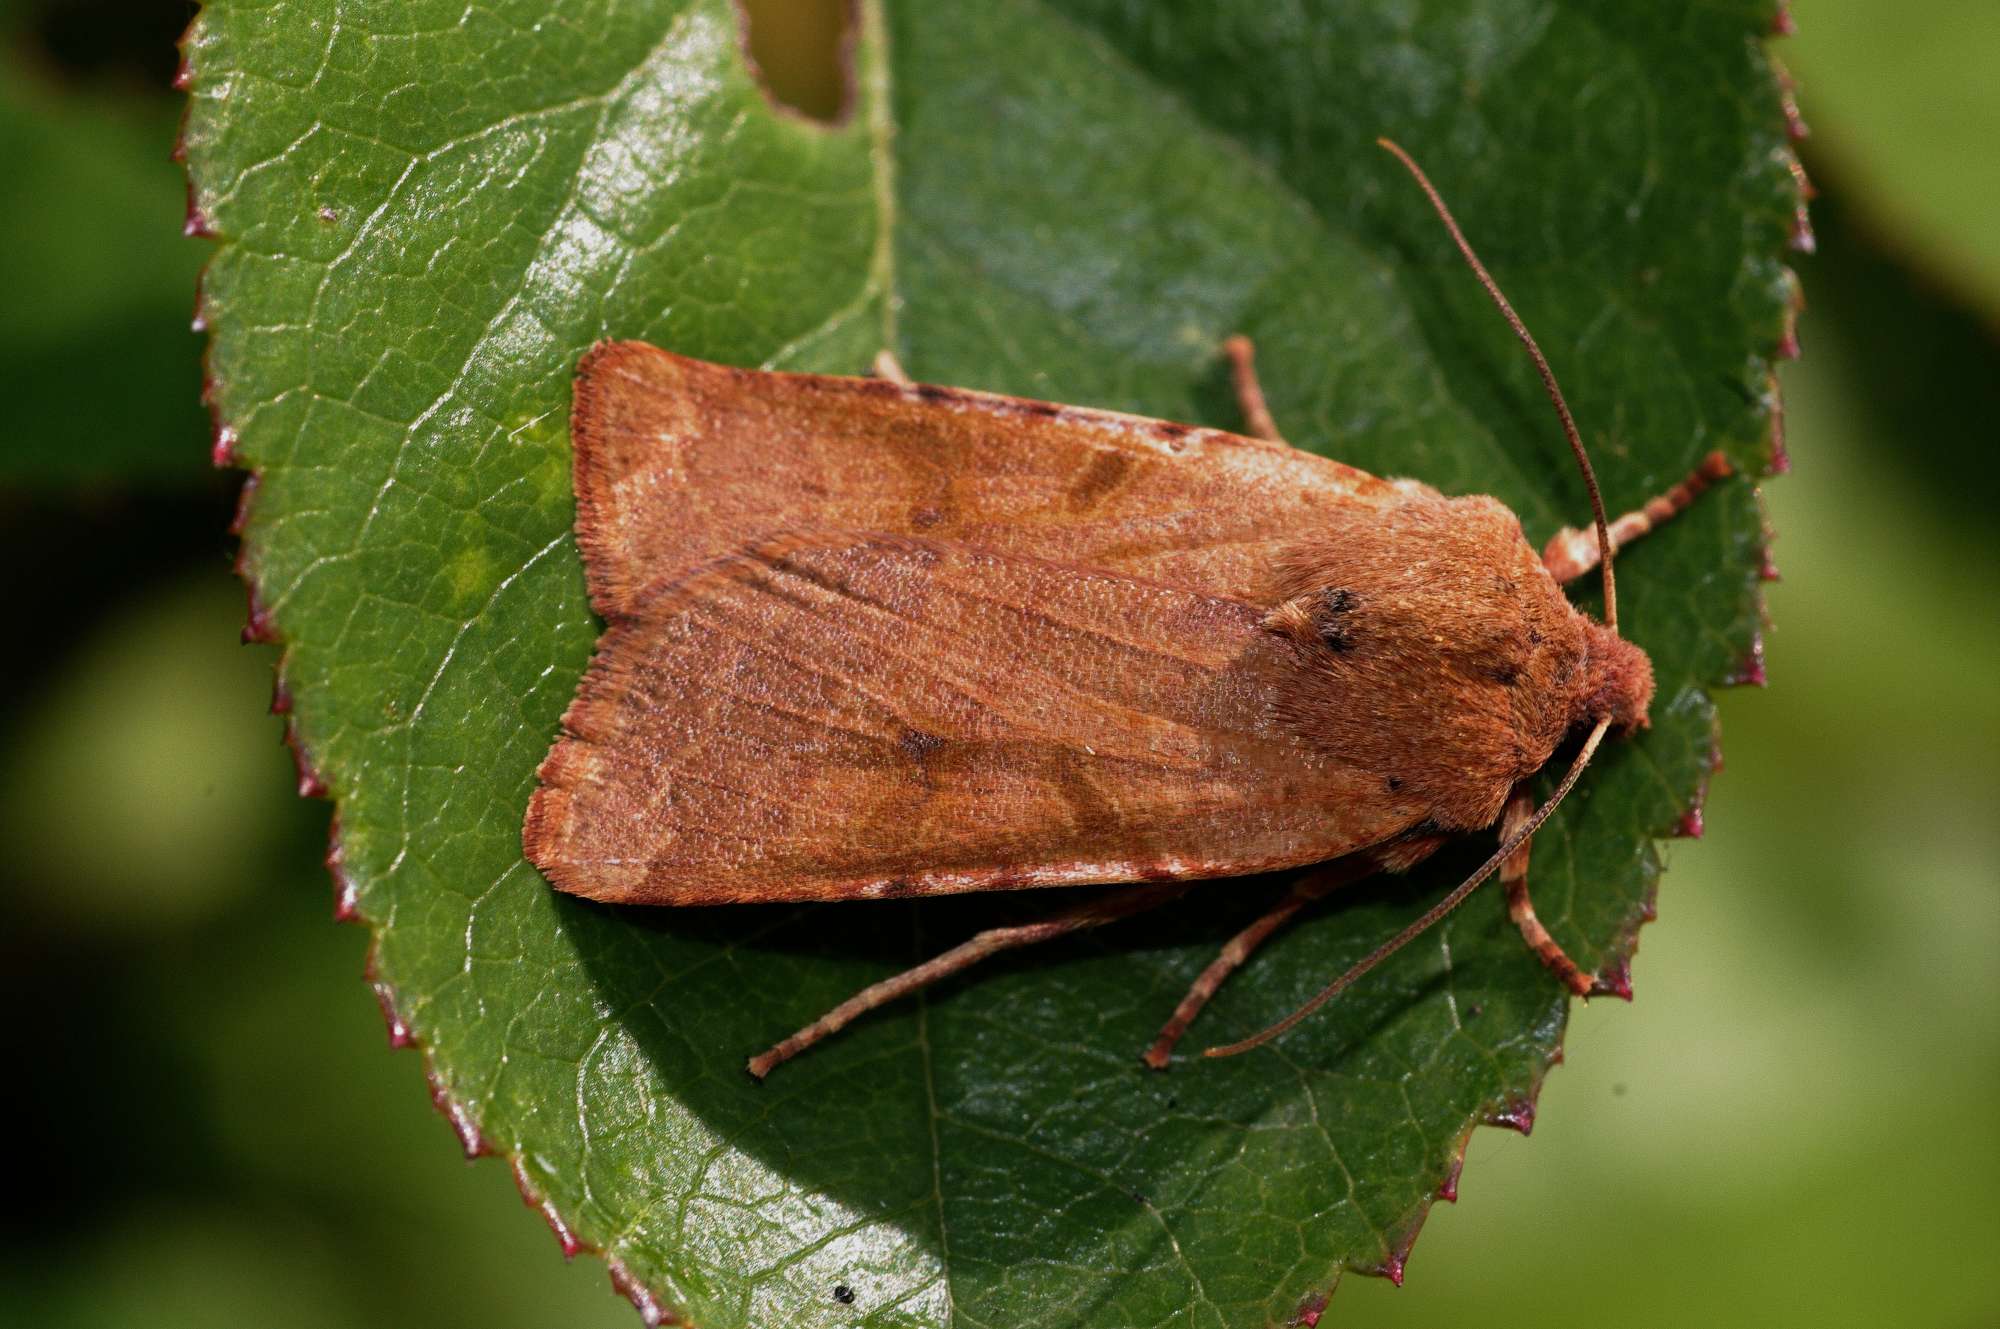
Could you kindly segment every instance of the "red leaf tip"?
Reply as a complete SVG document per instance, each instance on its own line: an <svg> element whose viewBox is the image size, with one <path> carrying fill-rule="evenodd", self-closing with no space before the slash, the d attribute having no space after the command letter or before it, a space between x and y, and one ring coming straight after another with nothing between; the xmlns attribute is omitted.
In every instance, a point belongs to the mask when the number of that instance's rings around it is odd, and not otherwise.
<svg viewBox="0 0 2000 1329"><path fill-rule="evenodd" d="M1790 245L1797 252L1810 255L1816 253L1817 245L1816 238L1805 205L1802 201L1796 210L1790 237Z"/></svg>
<svg viewBox="0 0 2000 1329"><path fill-rule="evenodd" d="M390 1046L393 1050L414 1046L414 1039L410 1030L397 1009L393 989L385 982L373 979L370 984L383 1016Z"/></svg>
<svg viewBox="0 0 2000 1329"><path fill-rule="evenodd" d="M238 492L237 504L228 529L231 536L241 536L248 526L252 508L261 479L255 471L245 475ZM244 576L242 557L239 550L237 571L239 576Z"/></svg>
<svg viewBox="0 0 2000 1329"><path fill-rule="evenodd" d="M1612 961L1593 979L1592 996L1611 996L1630 1003L1634 996L1628 959L1620 958ZM1522 1134L1528 1134L1527 1127L1522 1127ZM1532 1121L1532 1105L1530 1105L1530 1125Z"/></svg>
<svg viewBox="0 0 2000 1329"><path fill-rule="evenodd" d="M633 1305L647 1329L656 1329L669 1320L666 1310L657 1296L634 1276L626 1265L618 1257L607 1256L608 1271L613 1287Z"/></svg>
<svg viewBox="0 0 2000 1329"><path fill-rule="evenodd" d="M1517 1131L1524 1136L1531 1135L1535 1117L1535 1104L1531 1098L1514 1098L1507 1101L1492 1111L1483 1119L1485 1124Z"/></svg>
<svg viewBox="0 0 2000 1329"><path fill-rule="evenodd" d="M582 1248L581 1244L550 1201L542 1196L528 1177L522 1159L515 1157L510 1160L510 1168L518 1190L525 1205L538 1211L557 1238L565 1261L571 1260Z"/></svg>
<svg viewBox="0 0 2000 1329"><path fill-rule="evenodd" d="M211 464L218 469L227 469L237 466L236 450L239 440L236 431L228 425L219 424L214 431L211 447Z"/></svg>
<svg viewBox="0 0 2000 1329"><path fill-rule="evenodd" d="M302 798L318 799L327 797L329 792L328 786L299 736L295 720L287 716L283 740L293 759L297 780L297 795Z"/></svg>
<svg viewBox="0 0 2000 1329"><path fill-rule="evenodd" d="M1463 1145L1449 1164L1447 1171L1437 1190L1437 1196L1440 1200L1450 1203L1455 1203L1458 1197L1459 1185L1464 1164L1464 1150Z"/></svg>
<svg viewBox="0 0 2000 1329"><path fill-rule="evenodd" d="M433 1104L448 1121L459 1141L466 1158L471 1161L494 1152L485 1140L467 1107L449 1093L433 1066L429 1065L427 1057L426 1075Z"/></svg>
<svg viewBox="0 0 2000 1329"><path fill-rule="evenodd" d="M245 624L241 632L241 639L244 644L276 644L278 640L274 625L268 612L258 600L253 587L248 592L249 596Z"/></svg>
<svg viewBox="0 0 2000 1329"><path fill-rule="evenodd" d="M183 233L185 237L211 239L216 238L216 233L198 203L192 179L189 179L183 229Z"/></svg>
<svg viewBox="0 0 2000 1329"><path fill-rule="evenodd" d="M1764 687L1767 682L1762 634L1753 637L1749 652L1725 681L1730 685Z"/></svg>
<svg viewBox="0 0 2000 1329"><path fill-rule="evenodd" d="M359 921L358 890L356 883L346 869L337 810L331 819L324 862L334 886L334 921L345 923Z"/></svg>

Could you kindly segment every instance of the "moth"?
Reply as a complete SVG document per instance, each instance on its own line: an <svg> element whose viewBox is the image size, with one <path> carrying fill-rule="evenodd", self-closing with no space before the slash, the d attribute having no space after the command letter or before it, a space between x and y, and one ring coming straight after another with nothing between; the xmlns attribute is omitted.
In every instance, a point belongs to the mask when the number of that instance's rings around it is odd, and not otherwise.
<svg viewBox="0 0 2000 1329"><path fill-rule="evenodd" d="M1654 685L1648 657L1618 634L1612 556L1730 471L1719 452L1646 507L1608 523L1584 447L1546 361L1415 162L1387 140L1535 361L1590 490L1595 531L1564 530L1538 555L1505 505L1368 474L1288 445L1270 417L1245 338L1225 343L1247 428L1240 433L911 382L885 353L874 379L766 372L713 365L633 341L597 344L578 364L572 420L577 539L603 634L532 794L522 833L526 855L558 889L604 902L657 905L872 900L976 891L1103 884L1043 921L991 931L861 993L748 1062L756 1077L864 1013L1001 950L1116 920L1177 898L1198 880L1323 865L1222 949L1144 1055L1157 1068L1225 977L1306 904L1362 874L1409 869L1454 837L1499 826L1500 850L1447 897L1285 1020L1218 1055L1280 1034L1499 872L1524 939L1573 992L1594 987L1536 920L1526 884L1530 836L1572 786L1608 730L1643 727ZM1585 739L1554 796L1537 808L1527 782L1577 733ZM1601 566L1604 621L1574 609L1561 586Z"/></svg>

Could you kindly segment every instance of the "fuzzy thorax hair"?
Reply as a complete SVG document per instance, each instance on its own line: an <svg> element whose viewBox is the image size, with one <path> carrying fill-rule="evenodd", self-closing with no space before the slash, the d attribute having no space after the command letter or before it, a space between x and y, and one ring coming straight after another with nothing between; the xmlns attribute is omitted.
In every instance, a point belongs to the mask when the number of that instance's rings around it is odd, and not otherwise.
<svg viewBox="0 0 2000 1329"><path fill-rule="evenodd" d="M1513 784L1540 769L1571 730L1609 714L1619 728L1643 726L1654 686L1644 652L1573 608L1528 543L1514 514L1491 497L1449 498L1407 482L1387 504L1337 507L1326 525L1291 546L1275 568L1275 602L1265 626L1294 644L1301 672L1298 687L1279 702L1284 718L1307 745L1333 759L1377 773L1387 788L1428 804L1430 822L1441 830L1474 830L1494 823Z"/></svg>

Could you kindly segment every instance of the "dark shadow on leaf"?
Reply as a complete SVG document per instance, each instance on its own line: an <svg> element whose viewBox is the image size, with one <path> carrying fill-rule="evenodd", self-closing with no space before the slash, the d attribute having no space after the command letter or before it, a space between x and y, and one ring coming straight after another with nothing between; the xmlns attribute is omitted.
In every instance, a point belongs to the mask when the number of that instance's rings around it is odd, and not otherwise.
<svg viewBox="0 0 2000 1329"><path fill-rule="evenodd" d="M1284 875L1206 882L1174 904L1115 925L999 956L912 999L873 1013L755 1083L743 1061L861 987L988 928L1028 921L1059 908L1069 891L1001 893L924 901L646 910L563 900L563 914L603 1004L617 1012L657 1074L712 1128L796 1186L830 1195L868 1217L903 1225L936 1247L933 1159L883 1155L892 1141L961 1135L1018 1156L1018 1165L1060 1190L1087 1177L1085 1202L1130 1205L1129 1192L1194 1203L1187 1150L1204 1149L1201 1122L1299 1122L1301 1093L1330 1103L1400 1096L1399 1079L1426 1073L1381 1054L1382 1035L1399 1025L1449 1023L1451 1001L1499 1014L1562 1001L1536 965L1475 960L1447 972L1437 943L1419 944L1267 1051L1222 1061L1201 1057L1203 1047L1243 1036L1288 1012L1441 892L1481 855L1472 845L1434 870L1361 882L1285 931L1231 981L1191 1032L1167 1073L1149 1071L1138 1058L1193 978L1226 940L1281 895ZM1311 1127L1309 1110L1297 1144L1326 1165L1303 1168L1296 1185L1325 1189L1325 1204L1342 1203L1337 1133ZM931 1031L949 1025L948 1054L936 1052Z"/></svg>

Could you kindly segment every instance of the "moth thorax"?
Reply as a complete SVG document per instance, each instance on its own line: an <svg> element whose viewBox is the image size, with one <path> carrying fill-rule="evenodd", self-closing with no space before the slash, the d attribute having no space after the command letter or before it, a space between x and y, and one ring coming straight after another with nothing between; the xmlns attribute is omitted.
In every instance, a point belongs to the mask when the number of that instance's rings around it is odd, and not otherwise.
<svg viewBox="0 0 2000 1329"><path fill-rule="evenodd" d="M1572 722L1576 726L1587 726L1608 715L1617 729L1628 730L1649 725L1648 710L1656 686L1649 659L1641 649L1599 623L1587 623L1586 650L1581 680L1576 691Z"/></svg>

